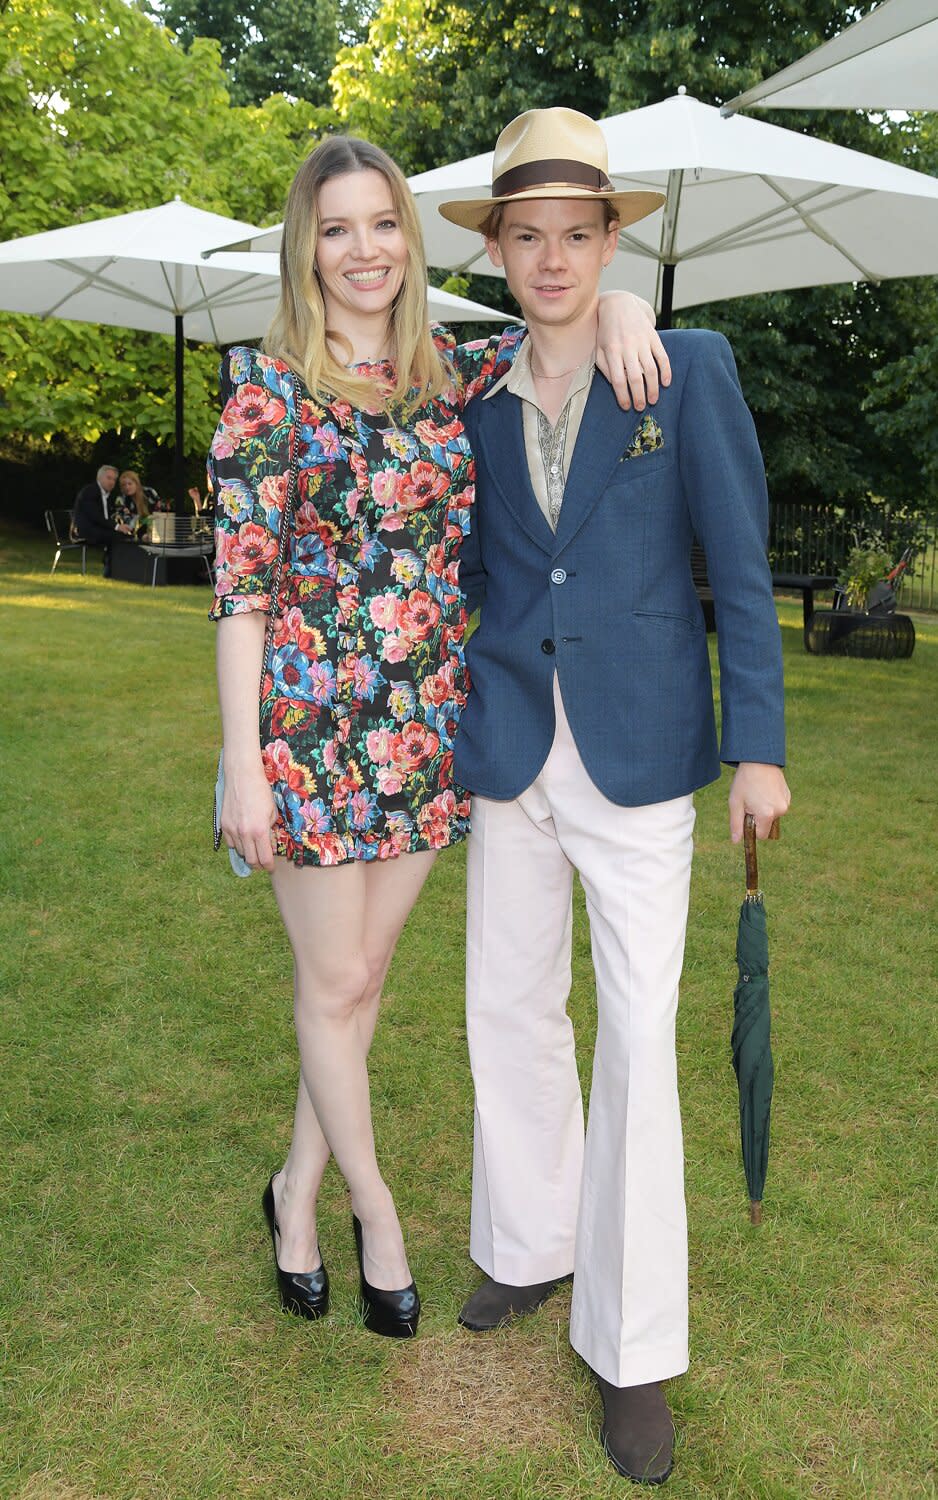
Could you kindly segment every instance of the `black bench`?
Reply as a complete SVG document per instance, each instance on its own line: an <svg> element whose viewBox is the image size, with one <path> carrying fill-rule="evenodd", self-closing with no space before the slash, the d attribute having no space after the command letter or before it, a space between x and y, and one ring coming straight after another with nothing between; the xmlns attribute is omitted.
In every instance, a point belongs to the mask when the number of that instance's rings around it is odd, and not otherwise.
<svg viewBox="0 0 938 1500"><path fill-rule="evenodd" d="M814 610L814 590L833 588L837 581L835 575L815 575L788 573L772 573L772 589L783 592L798 592L802 593L804 630L807 632ZM691 549L691 567L693 582L701 603L708 632L715 629L713 594L708 580L706 559L703 548L695 541Z"/></svg>
<svg viewBox="0 0 938 1500"><path fill-rule="evenodd" d="M803 621L806 632L814 612L814 593L816 589L832 589L837 581L836 576L780 573L772 573L773 590L784 592L801 592L803 603Z"/></svg>

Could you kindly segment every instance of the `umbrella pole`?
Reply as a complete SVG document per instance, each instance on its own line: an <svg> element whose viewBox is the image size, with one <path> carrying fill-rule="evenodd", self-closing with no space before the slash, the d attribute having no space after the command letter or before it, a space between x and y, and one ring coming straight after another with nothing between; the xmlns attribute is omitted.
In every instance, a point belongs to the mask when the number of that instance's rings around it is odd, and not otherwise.
<svg viewBox="0 0 938 1500"><path fill-rule="evenodd" d="M185 468L184 457L184 349L183 316L178 314L175 317L175 446L174 469L174 509L177 514L182 514L184 509Z"/></svg>
<svg viewBox="0 0 938 1500"><path fill-rule="evenodd" d="M657 322L658 330L666 330L671 328L672 324L674 278L675 274L675 263L664 263L662 270L662 284L661 307Z"/></svg>

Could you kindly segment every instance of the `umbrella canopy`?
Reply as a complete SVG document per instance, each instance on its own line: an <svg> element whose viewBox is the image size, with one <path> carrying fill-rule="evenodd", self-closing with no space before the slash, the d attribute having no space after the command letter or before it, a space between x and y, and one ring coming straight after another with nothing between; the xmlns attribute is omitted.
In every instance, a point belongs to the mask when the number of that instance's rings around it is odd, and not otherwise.
<svg viewBox="0 0 938 1500"><path fill-rule="evenodd" d="M263 232L255 225L200 210L178 199L160 206L28 236L0 244L0 309L45 317L56 317L175 335L176 462L175 485L177 504L184 494L183 443L183 358L185 338L219 345L262 334L271 320L279 289L279 263L276 254L202 254L222 240L246 240ZM507 321L504 314L471 301L434 290L429 305L430 316L445 321Z"/></svg>
<svg viewBox="0 0 938 1500"><path fill-rule="evenodd" d="M738 1082L741 1144L753 1223L759 1223L768 1162L770 1113L774 1082L774 1070L770 1041L770 1024L767 921L762 895L758 888L755 823L751 815L746 815L744 833L748 892L740 910L736 955L740 978L734 992L734 1017L731 1042L733 1064Z"/></svg>
<svg viewBox="0 0 938 1500"><path fill-rule="evenodd" d="M256 226L194 208L178 199L160 206L28 236L0 244L0 308L45 317L57 317L175 335L176 454L174 484L177 504L181 504L184 490L183 441L183 362L185 337L223 343L263 326L263 308L269 300L269 284L249 257L235 256L208 267L201 257L202 249L222 239L255 232Z"/></svg>
<svg viewBox="0 0 938 1500"><path fill-rule="evenodd" d="M267 294L266 277L258 277L258 266L243 257L226 257L224 263L203 261L201 250L223 239L256 232L255 226L198 209L177 199L161 206L39 233L0 244L0 304L5 310L173 334L179 318L185 319L185 336L204 342L223 343L263 327L263 314L255 315L258 297Z"/></svg>
<svg viewBox="0 0 938 1500"><path fill-rule="evenodd" d="M616 189L657 189L667 194L665 208L620 233L618 252L604 277L604 285L628 288L654 302L666 325L672 309L753 293L841 282L935 273L938 269L938 180L872 156L738 115L722 119L720 111L682 93L663 102L601 121L609 152L609 175ZM484 196L491 184L492 154L488 153L411 177L431 264L494 275L479 237L442 219L436 208L443 201Z"/></svg>
<svg viewBox="0 0 938 1500"><path fill-rule="evenodd" d="M938 110L938 0L885 0L871 12L820 47L726 104L723 113L754 107L814 109Z"/></svg>

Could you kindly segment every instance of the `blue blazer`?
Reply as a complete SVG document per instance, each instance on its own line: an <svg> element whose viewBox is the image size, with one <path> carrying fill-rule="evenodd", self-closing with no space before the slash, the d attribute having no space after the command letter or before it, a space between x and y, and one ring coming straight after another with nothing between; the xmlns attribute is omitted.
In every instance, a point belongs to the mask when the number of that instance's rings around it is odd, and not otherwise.
<svg viewBox="0 0 938 1500"><path fill-rule="evenodd" d="M469 404L464 417L478 468L472 528L462 548L460 580L471 608L481 605L481 620L466 649L472 686L455 740L454 773L464 787L493 799L512 800L533 782L547 758L554 734L553 675L558 674L564 707L584 765L596 786L617 805L644 805L685 795L720 776L720 760L784 763L783 690L780 635L767 560L767 495L761 455L727 340L715 333L696 329L663 334L674 378L644 419L620 409L610 385L596 372L576 443L556 535L552 532L534 497L525 456L521 400L505 389ZM720 669L722 733L718 752L706 630L690 572L692 535L704 546L714 596Z"/></svg>

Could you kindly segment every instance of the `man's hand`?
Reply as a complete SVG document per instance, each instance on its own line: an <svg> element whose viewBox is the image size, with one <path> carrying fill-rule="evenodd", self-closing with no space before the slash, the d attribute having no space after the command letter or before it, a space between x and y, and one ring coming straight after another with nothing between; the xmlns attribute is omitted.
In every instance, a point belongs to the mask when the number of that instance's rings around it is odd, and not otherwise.
<svg viewBox="0 0 938 1500"><path fill-rule="evenodd" d="M788 812L791 794L781 768L775 765L741 761L732 780L729 796L730 834L733 843L737 843L742 839L745 814L751 813L756 821L756 836L760 839L768 838L773 821Z"/></svg>
<svg viewBox="0 0 938 1500"><path fill-rule="evenodd" d="M624 410L644 411L647 402L656 404L659 394L659 384L669 386L671 379L671 369L667 354L655 328L655 313L646 301L628 292L605 292L599 297L599 324L596 354L597 367L613 386L620 407Z"/></svg>

